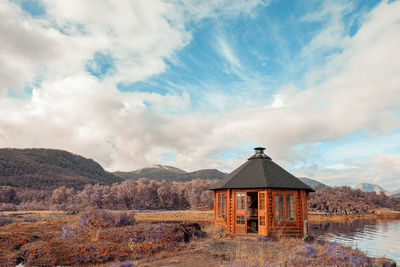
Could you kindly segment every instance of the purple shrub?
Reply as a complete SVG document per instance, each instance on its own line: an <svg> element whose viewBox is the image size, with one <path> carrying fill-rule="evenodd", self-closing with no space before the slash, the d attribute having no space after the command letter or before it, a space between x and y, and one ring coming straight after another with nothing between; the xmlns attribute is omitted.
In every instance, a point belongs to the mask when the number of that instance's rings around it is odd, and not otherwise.
<svg viewBox="0 0 400 267"><path fill-rule="evenodd" d="M20 252L21 254L24 259L24 263L29 265L42 266L54 266L56 261L51 252L50 249L48 242L44 241L36 241L38 242L27 243L21 247Z"/></svg>
<svg viewBox="0 0 400 267"><path fill-rule="evenodd" d="M79 234L83 231L74 224L65 224L67 225L63 226L61 234L61 239L68 239L77 236Z"/></svg>
<svg viewBox="0 0 400 267"><path fill-rule="evenodd" d="M306 250L305 251L305 252L307 256L313 255L317 253L316 249L312 246L308 244L304 243L302 243L298 246L300 247Z"/></svg>
<svg viewBox="0 0 400 267"><path fill-rule="evenodd" d="M128 261L126 261L124 262L112 265L110 266L113 267L130 267L134 266L132 262Z"/></svg>
<svg viewBox="0 0 400 267"><path fill-rule="evenodd" d="M316 258L317 256L317 251L314 247L310 245L305 243L302 243L297 246L299 247L301 251L297 252L296 251L296 256L304 257L305 258Z"/></svg>
<svg viewBox="0 0 400 267"><path fill-rule="evenodd" d="M77 223L86 229L101 228L118 227L131 225L135 225L135 219L133 214L131 212L129 215L125 213L115 213L109 212L102 210L94 210L92 211L86 212L81 215Z"/></svg>
<svg viewBox="0 0 400 267"><path fill-rule="evenodd" d="M335 243L330 243L326 246L331 250L338 250L342 248L341 246Z"/></svg>
<svg viewBox="0 0 400 267"><path fill-rule="evenodd" d="M277 241L277 238L273 236L258 236L258 241L263 242L273 242Z"/></svg>
<svg viewBox="0 0 400 267"><path fill-rule="evenodd" d="M173 251L180 250L186 242L190 241L196 234L192 234L197 230L190 230L191 226L179 225L161 224L156 226L152 225L139 225L134 234L130 235L131 241L129 245L130 248L134 254L143 255L152 255L157 252L162 251ZM199 237L203 234L198 233Z"/></svg>
<svg viewBox="0 0 400 267"><path fill-rule="evenodd" d="M332 256L340 260L341 259L345 261L348 261L349 256L347 254L346 248L337 244L333 243L329 243L327 247L328 247L328 251L325 254L329 256Z"/></svg>
<svg viewBox="0 0 400 267"><path fill-rule="evenodd" d="M120 213L116 219L116 226L118 227L134 225L136 221L136 220L133 214L131 212L130 214L124 213Z"/></svg>
<svg viewBox="0 0 400 267"><path fill-rule="evenodd" d="M2 226L13 223L13 220L10 219L6 217L2 216L0 216L0 226Z"/></svg>
<svg viewBox="0 0 400 267"><path fill-rule="evenodd" d="M361 266L367 263L367 261L364 257L360 255L354 254L355 255L351 255L350 260L351 263L356 266Z"/></svg>
<svg viewBox="0 0 400 267"><path fill-rule="evenodd" d="M107 228L129 226L134 225L136 221L133 213L115 213L109 212L102 210L95 210L83 213L76 222L68 224L63 227L61 237L64 239L73 237L85 232L92 231L98 229L102 229Z"/></svg>

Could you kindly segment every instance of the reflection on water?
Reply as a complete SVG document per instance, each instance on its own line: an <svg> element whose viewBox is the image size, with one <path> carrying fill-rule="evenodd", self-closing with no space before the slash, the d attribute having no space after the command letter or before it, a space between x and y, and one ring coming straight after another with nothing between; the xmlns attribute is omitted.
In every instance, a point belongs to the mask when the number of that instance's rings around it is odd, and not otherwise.
<svg viewBox="0 0 400 267"><path fill-rule="evenodd" d="M358 221L346 222L334 222L314 223L310 223L310 231L311 235L319 239L342 243L359 249L365 252L370 256L377 257L385 257L393 259L400 265L400 220L356 220Z"/></svg>

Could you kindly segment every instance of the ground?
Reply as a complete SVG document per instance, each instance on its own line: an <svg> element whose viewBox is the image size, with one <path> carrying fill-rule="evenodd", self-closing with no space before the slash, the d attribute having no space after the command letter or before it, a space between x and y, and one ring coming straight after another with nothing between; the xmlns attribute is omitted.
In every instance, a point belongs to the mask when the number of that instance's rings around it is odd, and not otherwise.
<svg viewBox="0 0 400 267"><path fill-rule="evenodd" d="M137 222L134 226L88 231L71 238L64 239L60 237L65 225L72 225L81 219L80 214L68 215L64 212L36 211L2 213L3 218L9 219L13 222L0 227L0 265L10 264L29 259L32 263L47 265L57 264L62 265L76 264L90 258L85 264L97 262L93 266L192 266L262 266L266 263L270 266L292 265L297 266L318 266L322 264L328 266L382 266L382 262L368 257L362 252L336 244L325 242L315 242L308 244L299 239L276 239L252 237L230 237L224 234L222 229L211 224L213 216L213 211L136 211L135 215ZM179 233L166 240L167 244L161 246L157 244L160 237L156 235L152 242L153 231L159 231L158 234L182 229L181 225L182 221L189 222L185 232L191 231L191 237L188 243L171 241L179 237ZM137 249L131 239L138 236L138 232L147 238L147 243L139 249L144 252L137 252L133 257L132 249ZM85 257L72 253L78 245ZM201 226L202 234L191 226L195 222ZM115 215L120 211L109 211Z"/></svg>

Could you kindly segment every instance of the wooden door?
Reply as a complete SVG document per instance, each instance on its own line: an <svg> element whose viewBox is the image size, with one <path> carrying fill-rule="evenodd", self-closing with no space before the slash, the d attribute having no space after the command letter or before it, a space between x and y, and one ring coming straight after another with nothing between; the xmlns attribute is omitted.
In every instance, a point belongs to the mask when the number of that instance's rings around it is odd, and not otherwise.
<svg viewBox="0 0 400 267"><path fill-rule="evenodd" d="M259 235L263 235L266 236L267 234L267 225L266 206L266 192L262 191L264 192L258 192L258 231Z"/></svg>
<svg viewBox="0 0 400 267"><path fill-rule="evenodd" d="M235 195L235 205L236 209L235 216L234 221L235 219L235 233L239 234L243 234L247 233L247 193L245 192L236 192Z"/></svg>

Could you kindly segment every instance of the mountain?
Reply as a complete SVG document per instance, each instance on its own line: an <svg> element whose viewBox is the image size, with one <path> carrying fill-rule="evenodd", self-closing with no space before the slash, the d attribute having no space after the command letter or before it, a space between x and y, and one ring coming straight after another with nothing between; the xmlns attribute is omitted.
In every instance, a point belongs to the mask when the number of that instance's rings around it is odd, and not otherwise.
<svg viewBox="0 0 400 267"><path fill-rule="evenodd" d="M298 179L299 179L306 184L311 187L315 189L315 187L320 186L322 186L324 188L328 188L329 186L316 180L310 178L302 177L298 177Z"/></svg>
<svg viewBox="0 0 400 267"><path fill-rule="evenodd" d="M227 174L219 171L220 170L214 169L203 169L195 171L187 173L182 177L186 180L201 179L210 179L208 180L217 179L221 179Z"/></svg>
<svg viewBox="0 0 400 267"><path fill-rule="evenodd" d="M187 172L178 168L170 166L159 165L155 165L155 166L143 168L141 169L129 172L114 172L114 174L124 179L131 179L136 180L142 178L147 178L160 181L165 180L169 182L172 181L188 181L199 178L200 179L219 179L223 178L226 174L215 169L205 169L192 172Z"/></svg>
<svg viewBox="0 0 400 267"><path fill-rule="evenodd" d="M379 191L387 192L387 190L383 189L383 188L376 184L366 183L362 183L356 186L355 185L355 189L359 189L363 191L370 192L376 192L378 194L381 192Z"/></svg>
<svg viewBox="0 0 400 267"><path fill-rule="evenodd" d="M186 174L186 172L178 168L170 166L160 165L155 165L153 166L144 168L129 172L122 172L120 171L114 172L114 174L124 179L134 179L134 180L145 177L151 179L162 180L164 179L169 180L178 175L182 175Z"/></svg>
<svg viewBox="0 0 400 267"><path fill-rule="evenodd" d="M8 148L4 149L0 149L0 186L5 185L22 188L45 189L53 189L63 185L69 187L73 187L77 189L82 189L85 184L110 184L123 181L120 177L106 171L98 163L93 160L61 150L47 149L13 149Z"/></svg>
<svg viewBox="0 0 400 267"><path fill-rule="evenodd" d="M387 192L386 195L392 197L400 198L400 189L397 190L392 192Z"/></svg>

